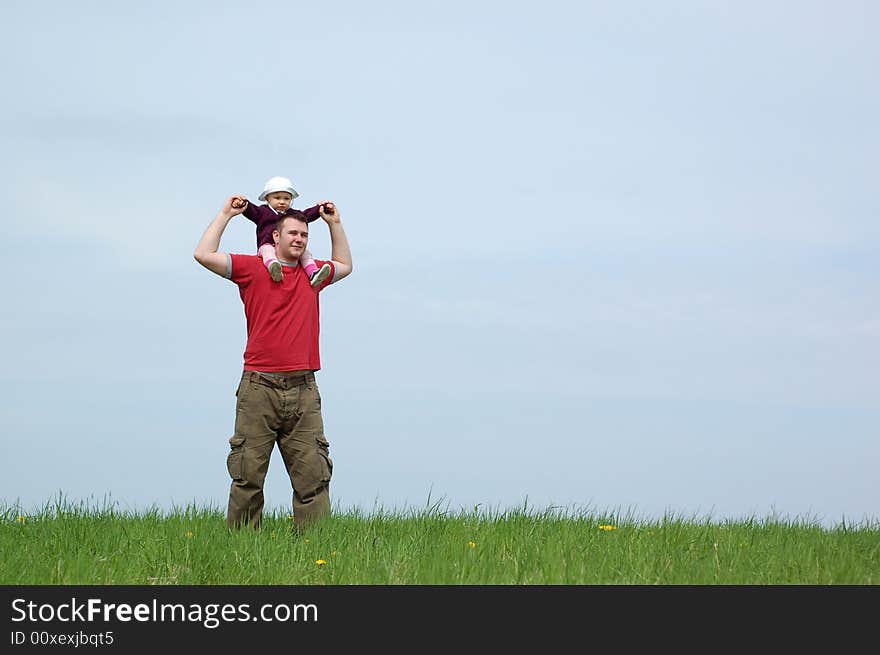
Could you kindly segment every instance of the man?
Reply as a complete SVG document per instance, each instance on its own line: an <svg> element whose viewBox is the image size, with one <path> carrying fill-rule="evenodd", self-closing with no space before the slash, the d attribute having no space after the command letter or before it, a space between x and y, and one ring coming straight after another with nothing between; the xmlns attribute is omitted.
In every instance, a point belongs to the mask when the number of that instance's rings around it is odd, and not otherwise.
<svg viewBox="0 0 880 655"><path fill-rule="evenodd" d="M231 218L243 212L247 204L243 196L231 196L206 230L193 255L208 270L232 280L239 288L247 323L247 341L243 372L237 391L235 432L229 441L231 448L227 461L231 481L226 524L233 528L245 524L260 528L264 501L263 486L273 447L277 442L294 490L293 501L294 524L300 529L327 513L330 508L329 486L332 470L328 442L324 436L320 397L314 374L320 367L319 344L319 292L352 272L352 258L338 208L329 201L321 201L320 216L329 226L332 247L331 262L318 261L319 267L326 263L332 268L329 278L314 288L298 262L307 246L309 225L301 211L289 210L280 216L273 233L277 258L283 267L282 282L274 282L266 271L260 256L218 253L222 235Z"/></svg>

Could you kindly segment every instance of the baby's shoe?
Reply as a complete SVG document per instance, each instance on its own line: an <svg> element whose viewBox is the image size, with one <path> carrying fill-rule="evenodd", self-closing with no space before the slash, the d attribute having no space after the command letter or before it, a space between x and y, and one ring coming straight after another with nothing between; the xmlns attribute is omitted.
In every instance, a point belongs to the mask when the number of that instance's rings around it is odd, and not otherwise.
<svg viewBox="0 0 880 655"><path fill-rule="evenodd" d="M331 269L330 264L325 264L318 269L310 276L310 283L313 288L318 286L330 275Z"/></svg>
<svg viewBox="0 0 880 655"><path fill-rule="evenodd" d="M281 282L283 278L282 272L282 268L281 264L276 260L274 260L269 263L268 268L271 277L274 282Z"/></svg>

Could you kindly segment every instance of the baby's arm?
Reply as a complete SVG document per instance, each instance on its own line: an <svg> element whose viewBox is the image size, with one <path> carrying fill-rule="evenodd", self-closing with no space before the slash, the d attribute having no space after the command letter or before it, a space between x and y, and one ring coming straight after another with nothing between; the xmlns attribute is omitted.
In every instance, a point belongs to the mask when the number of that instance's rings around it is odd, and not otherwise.
<svg viewBox="0 0 880 655"><path fill-rule="evenodd" d="M242 202L246 203L244 210L242 213L243 215L254 223L258 223L259 217L259 212L257 206L247 200L247 198L243 196L237 196L237 199Z"/></svg>
<svg viewBox="0 0 880 655"><path fill-rule="evenodd" d="M321 204L316 205L303 210L302 210L306 218L307 222L311 222L316 220L316 219L320 218L320 210Z"/></svg>

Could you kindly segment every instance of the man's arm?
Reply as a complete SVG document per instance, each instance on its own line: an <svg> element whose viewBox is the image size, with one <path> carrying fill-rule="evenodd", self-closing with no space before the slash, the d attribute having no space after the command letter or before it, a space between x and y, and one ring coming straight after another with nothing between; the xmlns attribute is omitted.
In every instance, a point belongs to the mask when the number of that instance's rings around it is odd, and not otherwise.
<svg viewBox="0 0 880 655"><path fill-rule="evenodd" d="M202 265L212 272L225 277L227 273L227 254L218 252L221 238L229 221L235 216L243 212L246 206L237 207L233 206L234 201L240 200L243 196L232 196L226 200L224 206L206 229L194 252L194 258ZM238 202L234 204L242 204Z"/></svg>
<svg viewBox="0 0 880 655"><path fill-rule="evenodd" d="M337 282L350 274L353 268L350 247L341 222L341 216L338 208L331 201L320 201L319 206L320 217L329 225L332 252L331 256L335 269L335 274L332 282Z"/></svg>

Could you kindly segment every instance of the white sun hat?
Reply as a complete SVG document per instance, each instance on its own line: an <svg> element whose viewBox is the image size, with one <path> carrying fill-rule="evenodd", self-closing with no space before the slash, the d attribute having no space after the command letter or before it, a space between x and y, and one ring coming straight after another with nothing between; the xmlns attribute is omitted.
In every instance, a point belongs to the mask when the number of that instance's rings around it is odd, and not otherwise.
<svg viewBox="0 0 880 655"><path fill-rule="evenodd" d="M276 192L286 192L291 194L293 199L297 198L300 195L292 188L292 183L288 178L282 177L271 177L266 183L262 192L259 197L259 201L264 201L268 194Z"/></svg>

